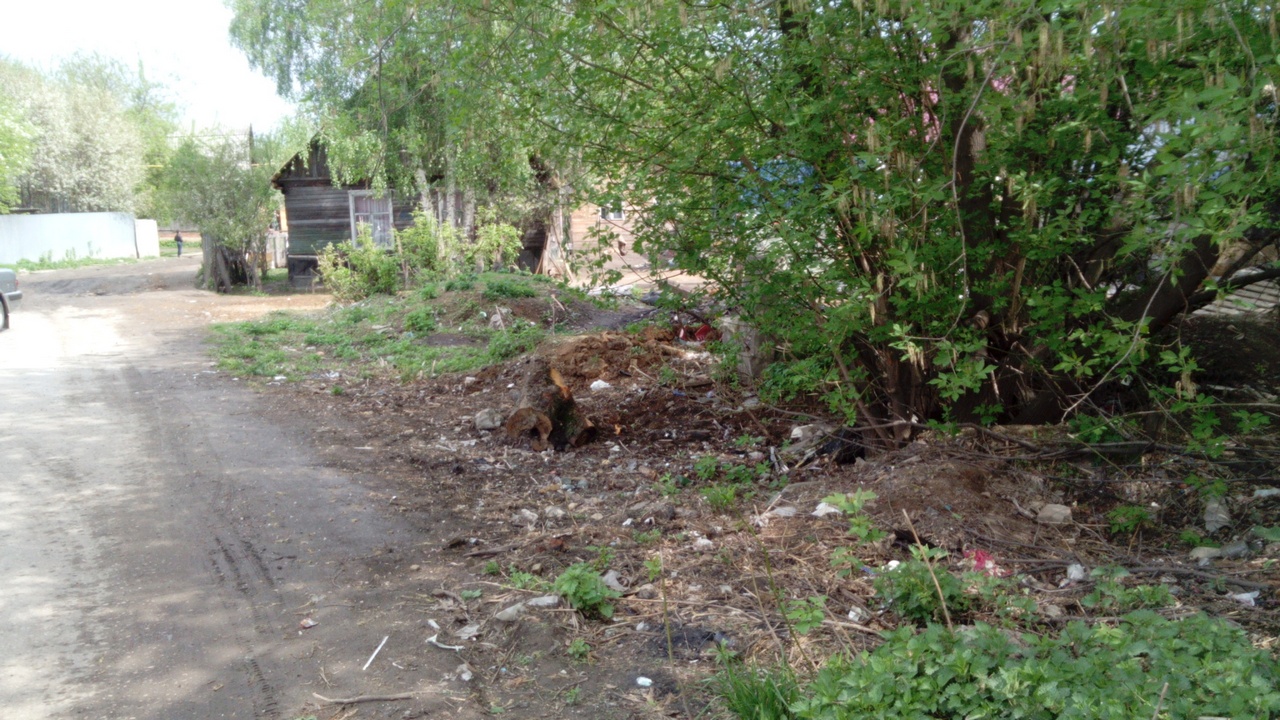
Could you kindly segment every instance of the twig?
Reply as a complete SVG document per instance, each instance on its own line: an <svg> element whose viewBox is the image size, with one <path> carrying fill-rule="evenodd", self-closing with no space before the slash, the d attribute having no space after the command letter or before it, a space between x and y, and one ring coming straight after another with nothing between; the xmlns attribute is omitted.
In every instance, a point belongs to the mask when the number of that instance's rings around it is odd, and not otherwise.
<svg viewBox="0 0 1280 720"><path fill-rule="evenodd" d="M332 704L352 704L368 702L387 702L413 699L412 693L406 693L394 695L363 695L350 698L328 698L313 692L313 696L324 702Z"/></svg>
<svg viewBox="0 0 1280 720"><path fill-rule="evenodd" d="M389 635L384 637L363 667L361 671L367 671L368 668L379 653L389 638Z"/></svg>
<svg viewBox="0 0 1280 720"><path fill-rule="evenodd" d="M1213 574L1186 568L1167 566L1143 566L1125 569L1132 574L1156 574L1165 573L1189 576L1209 581L1219 581L1245 588L1263 590L1271 589L1272 585L1265 583L1261 583L1220 575Z"/></svg>
<svg viewBox="0 0 1280 720"><path fill-rule="evenodd" d="M945 596L936 575L930 558L926 548L922 542L907 511L903 508L902 512L908 524L908 526L916 542L917 546L921 548L921 556L924 560L938 595L948 631L954 630L951 618L946 603Z"/></svg>
<svg viewBox="0 0 1280 720"><path fill-rule="evenodd" d="M1157 720L1165 698L1169 685L1170 684L1166 681L1163 685L1158 701L1155 708L1155 711L1152 716L1152 720Z"/></svg>

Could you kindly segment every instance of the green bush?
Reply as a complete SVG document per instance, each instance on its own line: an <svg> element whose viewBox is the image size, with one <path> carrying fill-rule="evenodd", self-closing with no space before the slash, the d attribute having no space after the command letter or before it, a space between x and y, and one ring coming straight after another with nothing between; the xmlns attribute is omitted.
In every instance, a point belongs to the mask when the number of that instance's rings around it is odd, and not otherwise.
<svg viewBox="0 0 1280 720"><path fill-rule="evenodd" d="M590 563L577 563L568 568L555 579L553 587L554 591L566 600L571 606L587 615L593 615L606 619L613 617L614 608L610 601L621 595L606 585L596 569Z"/></svg>
<svg viewBox="0 0 1280 720"><path fill-rule="evenodd" d="M1016 634L981 623L955 632L936 625L920 632L907 627L888 633L884 645L850 659L837 658L824 668L789 707L796 720L860 720L864 718L1019 718L1030 720L1092 720L1096 718L1149 718L1156 715L1156 704L1163 698L1159 718L1229 717L1236 718L1271 718L1280 713L1280 665L1268 652L1254 648L1243 631L1201 614L1173 622L1150 611L1136 611L1114 625L1072 622L1056 635ZM757 718L749 712L738 717Z"/></svg>
<svg viewBox="0 0 1280 720"><path fill-rule="evenodd" d="M880 571L873 581L877 596L885 600L891 609L904 619L922 625L929 622L940 621L944 618L941 600L945 600L948 611L954 614L968 610L971 598L966 596L960 579L942 567L935 567L931 576L928 564L921 560L912 560L900 564L896 569ZM936 587L933 579L935 574L938 582ZM938 586L942 591L942 598L939 597Z"/></svg>
<svg viewBox="0 0 1280 720"><path fill-rule="evenodd" d="M431 277L447 277L456 273L462 260L461 256L462 244L458 231L453 225L439 222L433 214L424 212L420 209L413 212L413 225L396 233L400 250L406 263L416 275Z"/></svg>
<svg viewBox="0 0 1280 720"><path fill-rule="evenodd" d="M486 281L482 296L486 299L492 301L503 299L536 297L536 290L526 282L499 278Z"/></svg>
<svg viewBox="0 0 1280 720"><path fill-rule="evenodd" d="M362 232L355 243L339 243L326 246L318 258L319 272L326 286L339 302L353 302L375 294L393 294L400 289L401 277L398 259L385 249L376 246L367 234Z"/></svg>
<svg viewBox="0 0 1280 720"><path fill-rule="evenodd" d="M419 308L408 313L405 318L404 322L404 326L406 330L419 334L429 334L437 331L438 326L433 313L429 308Z"/></svg>

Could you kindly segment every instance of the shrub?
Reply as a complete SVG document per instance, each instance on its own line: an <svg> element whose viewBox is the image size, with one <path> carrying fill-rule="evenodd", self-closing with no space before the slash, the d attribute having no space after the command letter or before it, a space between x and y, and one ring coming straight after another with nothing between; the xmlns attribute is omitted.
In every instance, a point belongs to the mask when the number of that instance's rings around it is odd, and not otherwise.
<svg viewBox="0 0 1280 720"><path fill-rule="evenodd" d="M436 331L438 327L434 316L430 309L426 308L419 308L407 314L404 321L404 326L406 330L419 334L428 334Z"/></svg>
<svg viewBox="0 0 1280 720"><path fill-rule="evenodd" d="M592 615L607 619L612 617L614 608L610 601L620 596L618 592L608 587L594 567L587 563L577 563L568 568L556 578L553 587L554 591L565 599L571 606L587 615Z"/></svg>
<svg viewBox="0 0 1280 720"><path fill-rule="evenodd" d="M500 278L487 281L482 296L486 299L492 301L501 299L518 298L527 298L536 297L536 290L524 282Z"/></svg>
<svg viewBox="0 0 1280 720"><path fill-rule="evenodd" d="M1152 717L1158 698L1164 698L1160 717L1275 717L1280 711L1280 665L1267 652L1253 648L1243 631L1200 614L1175 622L1145 610L1128 614L1117 625L1072 622L1056 635L1016 634L981 623L955 632L935 625L921 632L906 627L886 634L886 642L875 650L849 659L836 659L823 669L790 706L791 716L800 720L850 720L867 717L1025 718L1032 720Z"/></svg>

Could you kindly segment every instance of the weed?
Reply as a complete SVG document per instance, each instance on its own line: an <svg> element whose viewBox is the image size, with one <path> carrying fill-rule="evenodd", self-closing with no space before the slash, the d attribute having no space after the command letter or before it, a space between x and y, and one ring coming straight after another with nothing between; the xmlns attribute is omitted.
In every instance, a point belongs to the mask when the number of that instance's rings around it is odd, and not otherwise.
<svg viewBox="0 0 1280 720"><path fill-rule="evenodd" d="M1138 585L1131 588L1125 586L1123 580L1130 575L1127 570L1117 567L1098 567L1090 573L1096 584L1093 591L1078 601L1082 606L1093 610L1111 612L1124 612L1144 608L1164 607L1173 604L1173 597L1167 587Z"/></svg>
<svg viewBox="0 0 1280 720"><path fill-rule="evenodd" d="M647 581L651 583L655 581L662 576L663 564L661 555L654 555L644 562L646 573Z"/></svg>
<svg viewBox="0 0 1280 720"><path fill-rule="evenodd" d="M487 575L499 575L501 572L501 567L499 563L491 560L486 563L483 569L483 573Z"/></svg>
<svg viewBox="0 0 1280 720"><path fill-rule="evenodd" d="M575 705L580 701L581 695L581 688L576 686L564 691L563 700L566 705Z"/></svg>
<svg viewBox="0 0 1280 720"><path fill-rule="evenodd" d="M694 463L693 470L694 474L698 480L705 483L713 480L718 474L720 467L719 460L715 457L710 455L701 457Z"/></svg>
<svg viewBox="0 0 1280 720"><path fill-rule="evenodd" d="M457 291L469 291L475 289L476 279L475 275L467 275L450 279L445 283L445 290L450 292Z"/></svg>
<svg viewBox="0 0 1280 720"><path fill-rule="evenodd" d="M1179 535L1179 540L1188 546L1193 547L1219 547L1221 543L1204 537L1194 530L1184 530Z"/></svg>
<svg viewBox="0 0 1280 720"><path fill-rule="evenodd" d="M1120 505L1108 512L1107 517L1110 524L1110 531L1112 535L1131 535L1151 526L1153 520L1147 508L1136 505Z"/></svg>
<svg viewBox="0 0 1280 720"><path fill-rule="evenodd" d="M493 301L503 299L530 298L538 296L536 290L526 282L500 278L487 280L482 295L486 300Z"/></svg>
<svg viewBox="0 0 1280 720"><path fill-rule="evenodd" d="M885 533L873 527L870 519L864 512L865 505L878 497L874 492L860 489L852 493L832 495L824 498L824 502L839 509L845 514L849 524L849 534L865 543L875 542L885 537Z"/></svg>
<svg viewBox="0 0 1280 720"><path fill-rule="evenodd" d="M587 615L593 615L606 619L612 618L614 608L610 601L621 595L606 585L596 569L588 563L578 563L569 567L556 578L553 585L554 591L566 600L571 606Z"/></svg>
<svg viewBox="0 0 1280 720"><path fill-rule="evenodd" d="M662 536L661 530L656 528L648 531L641 531L639 530L633 531L633 540L640 545L649 545L658 542Z"/></svg>
<svg viewBox="0 0 1280 720"><path fill-rule="evenodd" d="M520 327L515 327L497 332L489 339L488 356L492 362L501 362L531 351L544 339L545 334L541 329L531 325Z"/></svg>
<svg viewBox="0 0 1280 720"><path fill-rule="evenodd" d="M833 659L805 686L786 698L791 715L759 715L752 710L765 702L757 698L735 713L741 718L773 717L800 720L848 720L865 717L1028 718L1100 717L1151 718L1156 697L1163 698L1161 717L1276 717L1280 710L1280 669L1265 650L1254 649L1243 631L1201 614L1172 622L1148 610L1125 615L1118 623L1071 623L1054 634L1018 634L981 623L953 632L937 624L922 631L908 627L884 633L884 643L872 651ZM719 688L722 696L746 694L736 687Z"/></svg>
<svg viewBox="0 0 1280 720"><path fill-rule="evenodd" d="M440 288L438 284L433 282L428 282L420 286L415 293L418 299L424 301L436 300L440 295Z"/></svg>
<svg viewBox="0 0 1280 720"><path fill-rule="evenodd" d="M736 504L737 498L737 490L736 486L723 484L704 487L698 491L713 509L721 512L730 510Z"/></svg>
<svg viewBox="0 0 1280 720"><path fill-rule="evenodd" d="M690 482L688 478L682 475L673 475L667 472L658 481L656 488L663 496L669 497L677 494L684 488L689 486Z"/></svg>
<svg viewBox="0 0 1280 720"><path fill-rule="evenodd" d="M424 307L412 311L405 316L404 324L404 328L417 334L424 335L434 333L439 329L433 313L430 309Z"/></svg>
<svg viewBox="0 0 1280 720"><path fill-rule="evenodd" d="M802 635L821 625L825 617L825 605L827 600L826 596L813 596L805 599L788 601L784 608L784 614L795 631Z"/></svg>
<svg viewBox="0 0 1280 720"><path fill-rule="evenodd" d="M341 386L335 385L330 388L330 393L335 396L340 396L344 394L346 390Z"/></svg>
<svg viewBox="0 0 1280 720"><path fill-rule="evenodd" d="M592 563L597 571L604 572L612 563L616 555L616 551L611 547L607 545L603 545L595 546L587 546L586 549L597 554Z"/></svg>
<svg viewBox="0 0 1280 720"><path fill-rule="evenodd" d="M543 589L547 586L547 582L541 578L531 573L520 571L513 565L508 568L508 574L507 578L510 585L515 589L528 590L539 590Z"/></svg>
<svg viewBox="0 0 1280 720"><path fill-rule="evenodd" d="M734 446L740 449L749 449L757 447L764 441L764 437L759 437L748 434L743 434L734 439Z"/></svg>
<svg viewBox="0 0 1280 720"><path fill-rule="evenodd" d="M960 579L944 568L930 568L918 547L912 547L916 559L901 563L896 569L883 571L877 575L873 582L876 593L902 618L920 625L941 620L945 617L943 606L953 613L967 611L970 605L970 598L965 595ZM931 554L929 559L940 557L943 553Z"/></svg>
<svg viewBox="0 0 1280 720"><path fill-rule="evenodd" d="M577 662L586 662L591 656L591 645L580 637L576 637L569 644L568 652L570 657Z"/></svg>
<svg viewBox="0 0 1280 720"><path fill-rule="evenodd" d="M481 597L483 593L482 590L476 589L463 589L459 594L462 599L467 601L477 599Z"/></svg>
<svg viewBox="0 0 1280 720"><path fill-rule="evenodd" d="M679 384L679 375L670 365L664 365L657 371L657 380L660 385L671 387Z"/></svg>
<svg viewBox="0 0 1280 720"><path fill-rule="evenodd" d="M800 691L794 674L786 667L770 671L752 668L731 662L711 678L710 685L732 715L745 720L789 720L794 717L790 709L793 703L800 699Z"/></svg>

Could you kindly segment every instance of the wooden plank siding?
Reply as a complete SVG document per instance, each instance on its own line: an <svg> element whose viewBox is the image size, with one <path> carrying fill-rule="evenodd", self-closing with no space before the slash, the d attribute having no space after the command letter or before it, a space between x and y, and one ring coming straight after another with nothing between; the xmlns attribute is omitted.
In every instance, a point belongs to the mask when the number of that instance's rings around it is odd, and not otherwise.
<svg viewBox="0 0 1280 720"><path fill-rule="evenodd" d="M291 282L308 282L316 265L315 258L327 245L352 240L350 191L369 189L368 182L341 186L334 186L323 146L314 140L305 157L299 152L272 179L272 184L283 193L288 227L288 265ZM393 226L398 231L413 225L412 212L415 206L414 198L392 191Z"/></svg>

